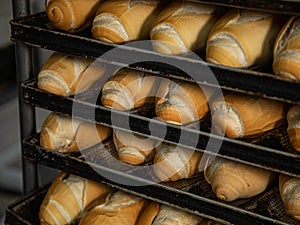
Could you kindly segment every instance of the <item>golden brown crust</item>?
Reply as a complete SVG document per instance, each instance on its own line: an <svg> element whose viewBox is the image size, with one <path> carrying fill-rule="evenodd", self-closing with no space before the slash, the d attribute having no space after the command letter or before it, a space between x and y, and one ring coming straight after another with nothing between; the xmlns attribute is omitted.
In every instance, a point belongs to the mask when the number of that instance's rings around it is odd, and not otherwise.
<svg viewBox="0 0 300 225"><path fill-rule="evenodd" d="M247 68L251 66L264 63L272 60L272 50L275 39L284 21L282 17L277 15L275 16L267 13L263 13L247 10L231 9L218 21L211 31L208 38L206 52L206 58L208 62L216 63L232 67Z"/></svg>
<svg viewBox="0 0 300 225"><path fill-rule="evenodd" d="M224 201L231 201L235 200L239 198L247 198L255 196L264 191L268 186L274 178L274 174L270 171L248 165L232 161L219 158L216 158L204 171L206 181L211 184L213 192L215 193L218 198Z"/></svg>
<svg viewBox="0 0 300 225"><path fill-rule="evenodd" d="M152 225L153 222L155 218L159 212L159 203L155 202L149 202L143 209L140 214L137 222L136 225Z"/></svg>
<svg viewBox="0 0 300 225"><path fill-rule="evenodd" d="M105 200L107 201L102 204L96 205L95 207L85 214L85 216L80 220L80 225L117 225L115 224L122 225L135 225L139 214L146 200L135 196L118 191L116 192Z"/></svg>
<svg viewBox="0 0 300 225"><path fill-rule="evenodd" d="M202 153L170 144L163 143L156 148L156 154L154 158L154 163L153 168L156 175L161 181L165 182L170 181L174 181L186 178L190 178L199 173L198 166L202 157Z"/></svg>
<svg viewBox="0 0 300 225"><path fill-rule="evenodd" d="M153 47L156 51L167 54L180 54L190 51L188 50L194 51L203 49L206 43L206 40L211 28L216 22L219 17L219 12L215 6L188 1L176 0L169 5L160 13L151 30L150 37L154 42Z"/></svg>
<svg viewBox="0 0 300 225"><path fill-rule="evenodd" d="M110 137L112 132L110 128L97 124L95 124L76 119L69 116L56 113L52 111L46 118L42 125L41 129L40 138L40 142L41 146L49 150L61 152L69 152L82 150L86 148L90 147L105 140Z"/></svg>
<svg viewBox="0 0 300 225"><path fill-rule="evenodd" d="M274 73L282 77L287 78L299 80L300 78L300 71L299 73L300 65L299 67L300 61L300 35L299 31L300 23L300 17L293 16L289 20L283 27L277 37L276 41L274 45L274 49L273 56L274 54L273 69Z"/></svg>
<svg viewBox="0 0 300 225"><path fill-rule="evenodd" d="M275 101L262 98L258 98L238 93L232 92L224 96L224 99L220 98L215 99L212 103L212 112L213 122L212 126L217 127L221 133L225 131L226 136L233 138L241 138L255 136L277 127L284 119L285 115L285 106L283 103Z"/></svg>
<svg viewBox="0 0 300 225"><path fill-rule="evenodd" d="M159 2L154 0L150 1L117 0L115 1L105 1L98 9L95 17L93 22L92 31L93 37L100 40L109 42L118 43L131 41L146 38L149 34L151 26L160 11Z"/></svg>
<svg viewBox="0 0 300 225"><path fill-rule="evenodd" d="M300 151L300 106L296 105L293 105L288 111L286 119L287 119L288 124L287 131L292 148L293 148L298 151Z"/></svg>
<svg viewBox="0 0 300 225"><path fill-rule="evenodd" d="M188 82L177 82L166 79L164 79L161 83L157 93L156 106L156 115L161 119L167 122L177 124L184 124L202 119L209 111L208 102L208 98L211 96L206 96L207 92L202 90L197 84Z"/></svg>
<svg viewBox="0 0 300 225"><path fill-rule="evenodd" d="M102 89L102 93L101 100L102 104L106 107L115 109L120 110L129 110L140 107L147 103L154 103L155 96L159 83L159 79L155 76L149 74L134 70L123 68L116 72L104 85Z"/></svg>
<svg viewBox="0 0 300 225"><path fill-rule="evenodd" d="M79 219L90 204L97 198L107 195L110 191L109 187L103 184L97 183L93 181L73 175L62 172L54 179L51 185L46 194L41 205L39 214L40 218L41 224L48 224L46 225L55 224L69 224Z"/></svg>
<svg viewBox="0 0 300 225"><path fill-rule="evenodd" d="M285 209L288 215L292 217L297 220L300 220L300 199L299 195L300 191L300 178L292 177L287 175L281 174L279 176L279 189L281 198L284 204Z"/></svg>
<svg viewBox="0 0 300 225"><path fill-rule="evenodd" d="M139 165L153 160L154 154L155 154L156 140L148 138L128 132L118 130L114 130L114 133L113 138L114 144L118 153L119 160L126 163L134 165Z"/></svg>
<svg viewBox="0 0 300 225"><path fill-rule="evenodd" d="M95 64L90 60L85 58L69 55L62 53L55 52L49 57L43 65L38 75L38 82L37 84L39 88L48 92L63 96L68 96L76 94L85 91L94 84L97 80L101 78L105 71L104 65Z"/></svg>
<svg viewBox="0 0 300 225"><path fill-rule="evenodd" d="M90 25L93 18L98 7L102 0L87 0L83 1L73 0L47 0L45 6L47 15L49 19L57 28L70 32L74 32L82 29Z"/></svg>

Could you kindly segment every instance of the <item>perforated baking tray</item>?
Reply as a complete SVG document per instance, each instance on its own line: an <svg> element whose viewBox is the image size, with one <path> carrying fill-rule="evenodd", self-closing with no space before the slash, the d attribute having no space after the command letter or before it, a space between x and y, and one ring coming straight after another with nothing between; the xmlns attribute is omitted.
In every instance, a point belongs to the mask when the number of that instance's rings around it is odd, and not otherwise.
<svg viewBox="0 0 300 225"><path fill-rule="evenodd" d="M270 71L271 65L263 67L268 69L259 70L243 69L238 69L207 63L197 57L192 56L170 56L157 53L152 51L151 47L144 49L145 44L123 45L110 44L93 39L89 28L79 33L73 34L68 33L55 29L48 19L44 12L11 21L11 39L13 41L28 45L87 57L96 58L101 61L124 67L128 67L150 72L157 75L186 80L209 86L220 87L224 90L229 90L251 94L291 103L300 103L300 95L298 94L300 87L300 82L281 78L272 74ZM255 3L251 1L234 1L237 5L254 6ZM275 0L268 3L263 8L278 6ZM291 1L283 4L296 6L290 10L298 9L300 4L296 4ZM228 4L232 1L219 1ZM264 4L258 2L257 7ZM212 74L208 76L207 71Z"/></svg>
<svg viewBox="0 0 300 225"><path fill-rule="evenodd" d="M286 215L278 192L277 181L273 184L263 193L255 197L247 199L240 199L229 203L218 200L212 191L210 185L206 182L202 173L191 179L187 179L176 182L166 182L168 183L155 182L155 175L151 169L140 166L137 167L125 164L116 160L116 151L110 139L103 143L84 150L80 152L70 153L58 153L44 149L39 146L39 138L38 134L23 141L25 149L24 156L30 160L34 160L43 165L71 173L101 182L106 183L117 189L124 191L143 197L147 199L174 206L189 212L206 218L215 221L226 224L300 224ZM23 205L25 210L31 208L23 204L27 203L20 201L19 204ZM122 179L126 179L126 184L122 183ZM26 213L20 211L22 215L26 215Z"/></svg>
<svg viewBox="0 0 300 225"><path fill-rule="evenodd" d="M120 129L131 131L142 135L160 138L160 130L166 130L163 141L174 144L179 143L184 146L195 147L196 150L204 152L207 146L208 140L212 144L222 142L220 149L216 152L218 146L207 149L205 153L213 155L217 155L221 157L268 169L276 172L280 172L296 176L300 176L300 154L291 148L287 134L285 125L273 130L258 138L243 140L235 140L210 134L208 129L204 129L198 130L187 127L182 127L165 123L133 112L123 112L106 108L100 105L90 103L89 98L93 98L93 92L84 94L82 99L70 97L62 97L40 90L36 86L36 81L27 81L22 86L24 94L24 100L30 104L52 111L68 114L85 120L92 121L111 127L112 125ZM73 105L80 105L79 110L74 111ZM197 140L196 146L191 146L191 140ZM113 123L111 118L114 118Z"/></svg>

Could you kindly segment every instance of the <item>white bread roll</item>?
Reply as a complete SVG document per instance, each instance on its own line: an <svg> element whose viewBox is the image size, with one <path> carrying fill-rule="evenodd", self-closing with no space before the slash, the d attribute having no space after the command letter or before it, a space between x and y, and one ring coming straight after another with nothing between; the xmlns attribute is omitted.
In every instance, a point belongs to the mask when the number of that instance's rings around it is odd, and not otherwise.
<svg viewBox="0 0 300 225"><path fill-rule="evenodd" d="M198 164L199 166L203 154L200 152L170 144L163 143L156 147L156 153L154 158L154 162L153 166L154 172L159 179L164 182L171 181L175 181L187 178L191 178L200 172L198 169Z"/></svg>
<svg viewBox="0 0 300 225"><path fill-rule="evenodd" d="M147 38L149 35L152 24L161 10L161 5L159 0L108 0L101 4L93 21L92 32L93 37L102 41L114 43L119 43L137 40Z"/></svg>
<svg viewBox="0 0 300 225"><path fill-rule="evenodd" d="M114 130L113 134L113 138L114 144L118 153L119 160L126 163L133 165L139 165L147 162L152 161L155 153L155 149L157 141L143 136L132 134L132 133L119 130Z"/></svg>
<svg viewBox="0 0 300 225"><path fill-rule="evenodd" d="M105 202L101 202L95 206L91 210L87 212L78 225L135 225L140 212L145 202L145 199L129 194L124 192L118 191L113 194L107 198Z"/></svg>
<svg viewBox="0 0 300 225"><path fill-rule="evenodd" d="M206 61L213 63L232 67L243 68L247 68L256 65L265 63L272 60L272 50L276 37L279 32L284 21L282 16L276 15L276 16L269 13L246 10L234 9L230 9L215 25L208 36L206 51Z"/></svg>
<svg viewBox="0 0 300 225"><path fill-rule="evenodd" d="M101 103L106 107L119 110L129 110L140 107L147 103L154 103L155 98L158 86L159 86L159 78L153 75L139 71L130 69L123 68L119 70L103 85L102 90Z"/></svg>
<svg viewBox="0 0 300 225"><path fill-rule="evenodd" d="M190 51L196 51L204 49L208 35L211 29L221 15L217 7L212 5L198 3L193 1L176 0L162 10L152 28L150 34L151 40L153 40L153 47L155 51L166 54L179 54L186 53Z"/></svg>
<svg viewBox="0 0 300 225"><path fill-rule="evenodd" d="M155 106L156 114L160 119L173 124L180 125L199 120L206 116L209 111L208 99L212 93L212 90L201 87L195 83L182 81L174 81L167 79L163 79L158 89L156 96L157 96Z"/></svg>
<svg viewBox="0 0 300 225"><path fill-rule="evenodd" d="M300 220L300 178L288 176L289 175L280 174L279 177L279 189L281 198L284 204L284 206L286 213L292 217L297 220Z"/></svg>
<svg viewBox="0 0 300 225"><path fill-rule="evenodd" d="M89 88L98 80L103 76L106 69L103 64L95 63L90 59L80 57L66 54L62 53L54 52L46 61L43 65L38 75L38 88L59 95L64 96L68 96L83 92Z"/></svg>
<svg viewBox="0 0 300 225"><path fill-rule="evenodd" d="M70 32L75 32L84 28L91 25L92 20L101 1L102 0L86 0L82 1L78 0L46 0L45 6L47 15L49 19L57 28Z"/></svg>
<svg viewBox="0 0 300 225"><path fill-rule="evenodd" d="M173 207L172 207L165 205L159 205L159 203L154 202L150 202L143 210L140 215L138 221L135 225L199 225L202 220L202 218L186 212Z"/></svg>
<svg viewBox="0 0 300 225"><path fill-rule="evenodd" d="M69 152L81 150L92 146L107 139L107 138L111 136L111 128L96 124L96 125L91 123L76 119L74 119L70 116L60 114L52 112L46 118L42 125L41 129L40 138L40 142L41 146L49 150L61 152Z"/></svg>
<svg viewBox="0 0 300 225"><path fill-rule="evenodd" d="M236 162L230 160L222 159L217 157L212 162L204 171L205 178L208 183L211 184L213 192L215 193L218 198L224 201L233 201L239 198L249 198L257 195L263 192L273 180L274 174L270 171L256 167Z"/></svg>
<svg viewBox="0 0 300 225"><path fill-rule="evenodd" d="M40 207L39 216L41 225L64 225L71 224L77 221L82 217L86 210L89 206L95 199L103 197L107 195L111 190L108 186L77 176L61 172L54 180L51 185L46 194Z"/></svg>
<svg viewBox="0 0 300 225"><path fill-rule="evenodd" d="M212 101L212 125L218 133L223 135L225 133L226 136L230 138L243 138L247 137L256 136L277 127L285 118L285 107L284 103L266 99L238 93L231 92L231 93L224 95L224 99L222 98L217 98Z"/></svg>
<svg viewBox="0 0 300 225"><path fill-rule="evenodd" d="M298 151L300 151L300 105L293 105L288 111L286 119L287 119L288 124L287 131L292 148Z"/></svg>
<svg viewBox="0 0 300 225"><path fill-rule="evenodd" d="M300 17L293 16L289 20L284 26L277 37L274 47L274 53L273 70L275 74L285 78L300 80Z"/></svg>

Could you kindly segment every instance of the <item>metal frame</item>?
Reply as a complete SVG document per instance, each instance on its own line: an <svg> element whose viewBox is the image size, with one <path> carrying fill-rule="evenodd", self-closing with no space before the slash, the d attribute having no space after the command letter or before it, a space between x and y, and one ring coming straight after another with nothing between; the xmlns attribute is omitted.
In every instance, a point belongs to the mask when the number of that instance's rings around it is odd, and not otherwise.
<svg viewBox="0 0 300 225"><path fill-rule="evenodd" d="M47 163L43 158L39 156L37 151L30 152L26 148L26 140L23 145L24 138L28 138L36 133L35 106L31 104L33 102L24 102L24 93L21 84L33 78L35 73L34 69L35 57L36 52L29 43L19 42L16 45L16 56L18 93L20 124L20 129L22 144L23 182L23 191L26 194L35 190L39 187L38 176L38 164L44 164L50 167L56 167L63 170L73 172L79 175L83 174L90 179L95 179L95 175L91 170L87 170L81 174L77 169L81 164L77 164L78 160L72 160L72 164L61 164L57 165L55 161L51 161L49 156ZM150 198L157 198L157 200L163 199L170 204L184 208L188 205L190 210L197 214L199 209L211 216L217 215L217 219L222 218L234 219L234 222L239 223L238 216L243 216L243 212L235 212L231 209L227 209L225 204L220 204L219 208L225 207L225 211L220 210L216 212L216 207L208 207L212 204L209 199L200 199L206 204L198 206L199 201L189 196L189 194L178 191L172 198L174 192L157 185L153 188L143 186L142 188L128 187L116 184L111 184L120 188L139 195ZM284 4L288 7L287 12L294 14L298 14L300 3L293 1L282 3L267 5L273 2L268 0L260 1L246 1L245 5L240 1L220 0L209 2L217 4L230 6L236 3L236 7L254 7L259 4L266 5L259 10L275 10ZM18 19L30 15L30 0L13 0L13 7L14 19ZM246 217L242 219L250 225L256 222L251 220L256 216L244 211ZM288 98L292 96L283 96L283 100L293 102L299 102L298 94L292 99ZM121 179L125 176L120 174L116 171L107 171ZM54 156L62 160L69 160L69 158L61 157L59 154ZM280 98L285 92L279 92L280 96L268 96L272 98ZM227 211L237 215L237 217L229 218L230 213L226 214ZM217 72L222 70L222 68L212 67ZM182 197L181 202L176 198L176 194ZM54 153L41 150L41 153L50 154ZM170 131L170 141L175 133ZM298 84L293 84L295 93ZM284 81L275 79L279 84ZM263 222L264 218L258 218L261 219L258 223ZM237 74L241 71L232 71ZM73 37L75 41L82 41L77 39ZM74 53L79 53L76 48ZM146 52L138 52L142 55ZM96 178L103 181L103 178ZM54 51L56 46L52 46ZM299 160L297 155L295 160ZM295 175L299 175L297 170ZM238 88L235 86L229 88ZM287 172L293 173L292 170ZM270 220L269 223L275 222ZM33 154L33 158L32 156L27 154ZM139 128L136 128L139 133ZM27 143L27 148L30 144ZM265 79L269 79L267 76Z"/></svg>
<svg viewBox="0 0 300 225"><path fill-rule="evenodd" d="M16 53L16 64L17 65L16 71L18 90L19 115L20 127L20 132L21 140L26 137L36 132L35 117L35 107L25 103L22 101L23 95L21 89L21 83L33 77L33 52L32 47L20 43L16 43L15 49ZM23 182L23 192L27 193L33 190L38 187L37 167L37 163L27 160L23 156L23 145L21 145L22 151ZM13 0L13 18L19 18L30 14L30 4L29 0Z"/></svg>

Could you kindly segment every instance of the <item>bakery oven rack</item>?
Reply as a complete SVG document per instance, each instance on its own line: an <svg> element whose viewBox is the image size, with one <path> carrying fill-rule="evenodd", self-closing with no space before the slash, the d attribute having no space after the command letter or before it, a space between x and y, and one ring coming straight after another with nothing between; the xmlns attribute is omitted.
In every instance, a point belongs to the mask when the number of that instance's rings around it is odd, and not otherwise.
<svg viewBox="0 0 300 225"><path fill-rule="evenodd" d="M106 183L117 189L124 191L152 200L165 204L172 205L197 215L205 217L226 224L297 224L297 222L286 215L283 209L276 185L272 185L266 192L254 198L242 200L237 200L229 204L219 201L214 195L210 187L205 180L203 174L195 178L162 184L157 182L151 167L144 168L131 166L122 163L115 159L117 154L111 140L107 140L104 144L100 144L84 150L79 153L67 154L48 151L39 145L39 135L37 134L24 140L25 156L26 160L32 160L43 165L59 169L74 174L80 175L97 181ZM15 222L13 214L24 214L19 208L23 206L25 208L22 201L18 204L10 207L7 219L8 223L11 219ZM30 221L37 220L31 217L36 215L30 214L23 219ZM41 203L40 199L43 195L35 192L38 197L37 202ZM135 184L131 185L122 184L122 179L126 179L126 183ZM15 225L24 223L10 223ZM37 204L33 201L29 204ZM111 180L120 181L115 183Z"/></svg>
<svg viewBox="0 0 300 225"><path fill-rule="evenodd" d="M11 37L13 41L32 46L39 47L56 51L65 52L85 57L91 57L100 61L120 66L133 68L153 73L159 75L179 79L189 80L203 85L218 86L225 90L229 90L252 94L291 103L300 103L300 97L298 93L300 86L300 82L291 81L271 74L269 66L262 65L252 69L253 70L231 68L204 62L194 56L169 56L157 53L150 50L151 45L147 48L144 44L143 48L139 48L138 44L133 46L111 44L92 39L89 32L84 32L75 35L56 30L49 22L45 13L39 13L27 17L11 21L11 26L12 30ZM216 80L199 72L209 70L212 72ZM181 70L181 68L187 69L188 75ZM169 62L176 66L178 68L165 64ZM118 51L109 51L116 48ZM141 62L132 64L131 62ZM166 63L157 63L159 62L166 62ZM204 54L199 53L200 56Z"/></svg>
<svg viewBox="0 0 300 225"><path fill-rule="evenodd" d="M62 97L47 93L36 88L36 79L34 47L64 52L100 60L105 63L121 66L128 66L132 68L151 72L160 76L188 80L202 85L217 86L209 78L201 76L196 72L209 68L214 74L220 87L224 90L236 91L282 101L288 104L300 104L300 83L277 77L270 72L270 66L263 65L248 70L231 68L210 64L188 56L165 56L152 51L134 46L108 44L92 39L87 31L75 34L70 34L57 30L49 23L44 12L30 15L30 0L13 0L14 18L11 22L11 39L16 42L17 78L19 86L19 102L21 128L24 190L27 195L22 199L13 204L7 209L6 224L37 224L38 214L32 216L31 209L38 209L46 189L39 189L37 164L59 169L99 181L105 182L116 188L139 195L146 198L172 205L216 221L229 224L299 224L284 214L276 185L272 186L264 193L245 202L239 201L229 204L216 200L213 195L209 196L210 191L200 189L204 187L203 177L186 181L164 184L149 182L148 178L153 176L150 170L147 178L139 176L138 169L118 167L110 168L100 162L93 158L93 167L81 156L89 151L78 154L61 154L47 151L39 146L35 123L35 106L53 111L74 115L72 103L79 104L81 110L75 116L83 119L90 120L89 111L94 110L96 116L92 120L107 126L115 126L120 129L129 129L140 134L155 136L155 132L150 134L149 125L158 129L165 124L134 112L120 112L87 102L89 95L78 99L71 97ZM222 140L223 144L219 152L219 156L269 169L277 172L300 176L299 165L299 154L289 148L284 126L273 131L260 140L233 140L212 135L205 131L197 131L187 127L180 128L174 125L167 125L167 132L164 140L171 143L177 143L180 133L185 132L192 137L199 138L197 144L197 150L205 149L208 139ZM246 0L214 0L207 3L232 7L247 8L290 15L300 15L300 3L296 1ZM119 179L128 179L135 183L148 184L144 186L129 186L115 183L99 174L106 173ZM171 61L179 67L190 68L189 73L194 80L177 68L159 62L166 62ZM103 54L118 47L118 54ZM110 120L112 114L119 119L112 124ZM125 127L124 120L129 120L131 128ZM189 145L188 140L183 140L183 145ZM131 63L135 58L139 63ZM95 168L99 169L101 173L96 173ZM207 152L213 155L215 152Z"/></svg>

